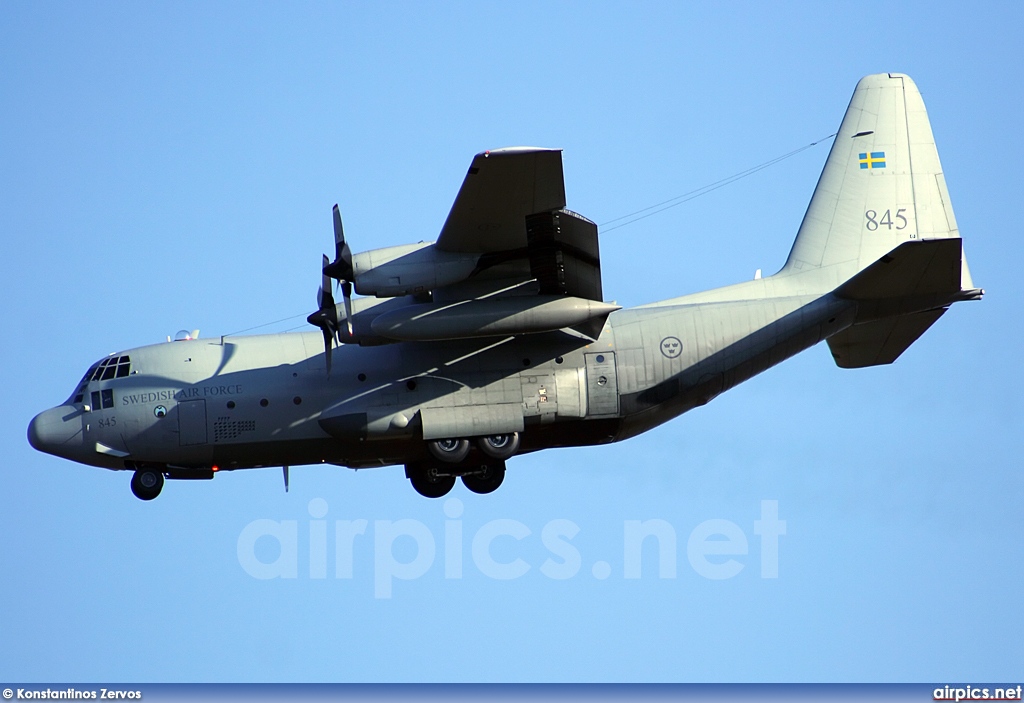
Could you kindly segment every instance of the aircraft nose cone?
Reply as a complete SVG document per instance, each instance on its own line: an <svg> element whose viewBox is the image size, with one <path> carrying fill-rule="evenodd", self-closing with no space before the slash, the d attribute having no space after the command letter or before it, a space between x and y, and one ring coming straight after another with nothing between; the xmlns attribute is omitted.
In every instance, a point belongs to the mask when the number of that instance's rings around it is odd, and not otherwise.
<svg viewBox="0 0 1024 703"><path fill-rule="evenodd" d="M28 440L32 447L43 452L59 455L73 448L74 440L80 440L81 429L81 422L74 407L61 406L44 411L36 416L30 423L28 429Z"/></svg>

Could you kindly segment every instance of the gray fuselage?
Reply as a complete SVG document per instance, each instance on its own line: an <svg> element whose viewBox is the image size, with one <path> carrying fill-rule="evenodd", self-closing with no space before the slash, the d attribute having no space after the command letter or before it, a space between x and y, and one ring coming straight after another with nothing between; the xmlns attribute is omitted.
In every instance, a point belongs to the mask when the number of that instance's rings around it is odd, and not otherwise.
<svg viewBox="0 0 1024 703"><path fill-rule="evenodd" d="M110 356L131 364L127 376L85 381L69 402L38 415L29 429L30 441L40 450L86 464L114 469L159 465L173 478L175 469L233 469L324 463L360 468L410 463L425 458L423 420L426 416L454 424L452 434L495 407L521 414L522 452L554 447L607 443L634 436L706 402L723 391L850 325L855 306L830 295L774 296L770 278L613 313L596 342L567 331L509 337L437 342L409 342L372 346L344 345L335 350L333 372L326 375L321 336L315 332L177 341L133 349ZM331 427L331 418L365 418L359 423Z"/></svg>

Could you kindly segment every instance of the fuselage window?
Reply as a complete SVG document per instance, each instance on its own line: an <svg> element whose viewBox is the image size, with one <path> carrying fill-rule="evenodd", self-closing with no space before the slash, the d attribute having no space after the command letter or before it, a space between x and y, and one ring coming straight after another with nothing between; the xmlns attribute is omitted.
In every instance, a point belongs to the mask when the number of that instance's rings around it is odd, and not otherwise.
<svg viewBox="0 0 1024 703"><path fill-rule="evenodd" d="M102 401L102 408L104 409L113 408L114 405L113 400L112 389L106 389L101 391Z"/></svg>
<svg viewBox="0 0 1024 703"><path fill-rule="evenodd" d="M99 391L94 391L91 393L92 409L96 410L101 408L101 402L100 395Z"/></svg>

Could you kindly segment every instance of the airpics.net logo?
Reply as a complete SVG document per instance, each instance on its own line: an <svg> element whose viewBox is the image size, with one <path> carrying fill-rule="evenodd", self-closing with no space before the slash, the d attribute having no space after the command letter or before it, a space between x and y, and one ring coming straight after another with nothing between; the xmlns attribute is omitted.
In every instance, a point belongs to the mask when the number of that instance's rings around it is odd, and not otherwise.
<svg viewBox="0 0 1024 703"><path fill-rule="evenodd" d="M584 575L584 556L575 542L582 530L572 519L552 519L537 530L518 520L501 518L466 528L463 501L452 497L443 502L444 520L434 529L419 520L326 519L330 508L323 498L314 498L308 503L309 522L300 529L300 520L257 519L244 526L237 539L237 558L242 569L254 579L299 579L301 561L310 579L352 579L372 575L374 598L385 599L393 597L396 581L413 581L441 568L446 579L462 579L470 567L485 578L506 581L522 578L535 569L549 580L566 580ZM682 544L674 524L662 519L624 520L616 544L621 536L621 578L640 579L646 570L664 580L677 578L679 549L683 545L689 566L698 576L713 580L730 580L746 568L750 559L751 541L741 525L726 519L708 519L693 527ZM786 521L779 519L778 500L761 500L759 517L752 521L752 531L760 557L760 578L773 579L779 576L779 539L786 534ZM596 580L606 580L617 570L606 560L590 562L589 575ZM328 532L334 533L330 550Z"/></svg>

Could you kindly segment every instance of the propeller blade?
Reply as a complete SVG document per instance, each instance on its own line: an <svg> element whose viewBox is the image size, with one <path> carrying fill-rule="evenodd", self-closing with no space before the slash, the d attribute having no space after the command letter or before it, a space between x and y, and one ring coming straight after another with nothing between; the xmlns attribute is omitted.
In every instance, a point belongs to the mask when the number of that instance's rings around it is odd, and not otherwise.
<svg viewBox="0 0 1024 703"><path fill-rule="evenodd" d="M332 211L333 217L334 230L336 250L336 254L340 254L341 248L345 243L345 239L339 205L335 204Z"/></svg>
<svg viewBox="0 0 1024 703"><path fill-rule="evenodd" d="M325 347L325 358L328 378L331 373L333 344L338 341L338 328L337 309L334 297L332 293L331 280L325 271L322 275L322 283L317 294L318 310L307 317L309 323L320 328L323 335ZM326 269L329 259L325 254L322 258L322 267Z"/></svg>
<svg viewBox="0 0 1024 703"><path fill-rule="evenodd" d="M333 335L331 331L329 330L327 325L323 325L322 330L325 346L325 353L327 376L330 377L332 363Z"/></svg>
<svg viewBox="0 0 1024 703"><path fill-rule="evenodd" d="M333 217L335 241L335 261L325 265L325 272L332 278L343 280L353 281L355 277L353 267L351 250L345 238L339 207L336 203L333 208Z"/></svg>
<svg viewBox="0 0 1024 703"><path fill-rule="evenodd" d="M346 319L348 336L351 338L353 334L352 315L352 302L351 298L352 290L352 284L347 279L341 282Z"/></svg>
<svg viewBox="0 0 1024 703"><path fill-rule="evenodd" d="M330 262L327 256L323 254L322 259L322 281L321 288L328 294L330 294L331 288L331 278L328 273L328 269L330 266Z"/></svg>

